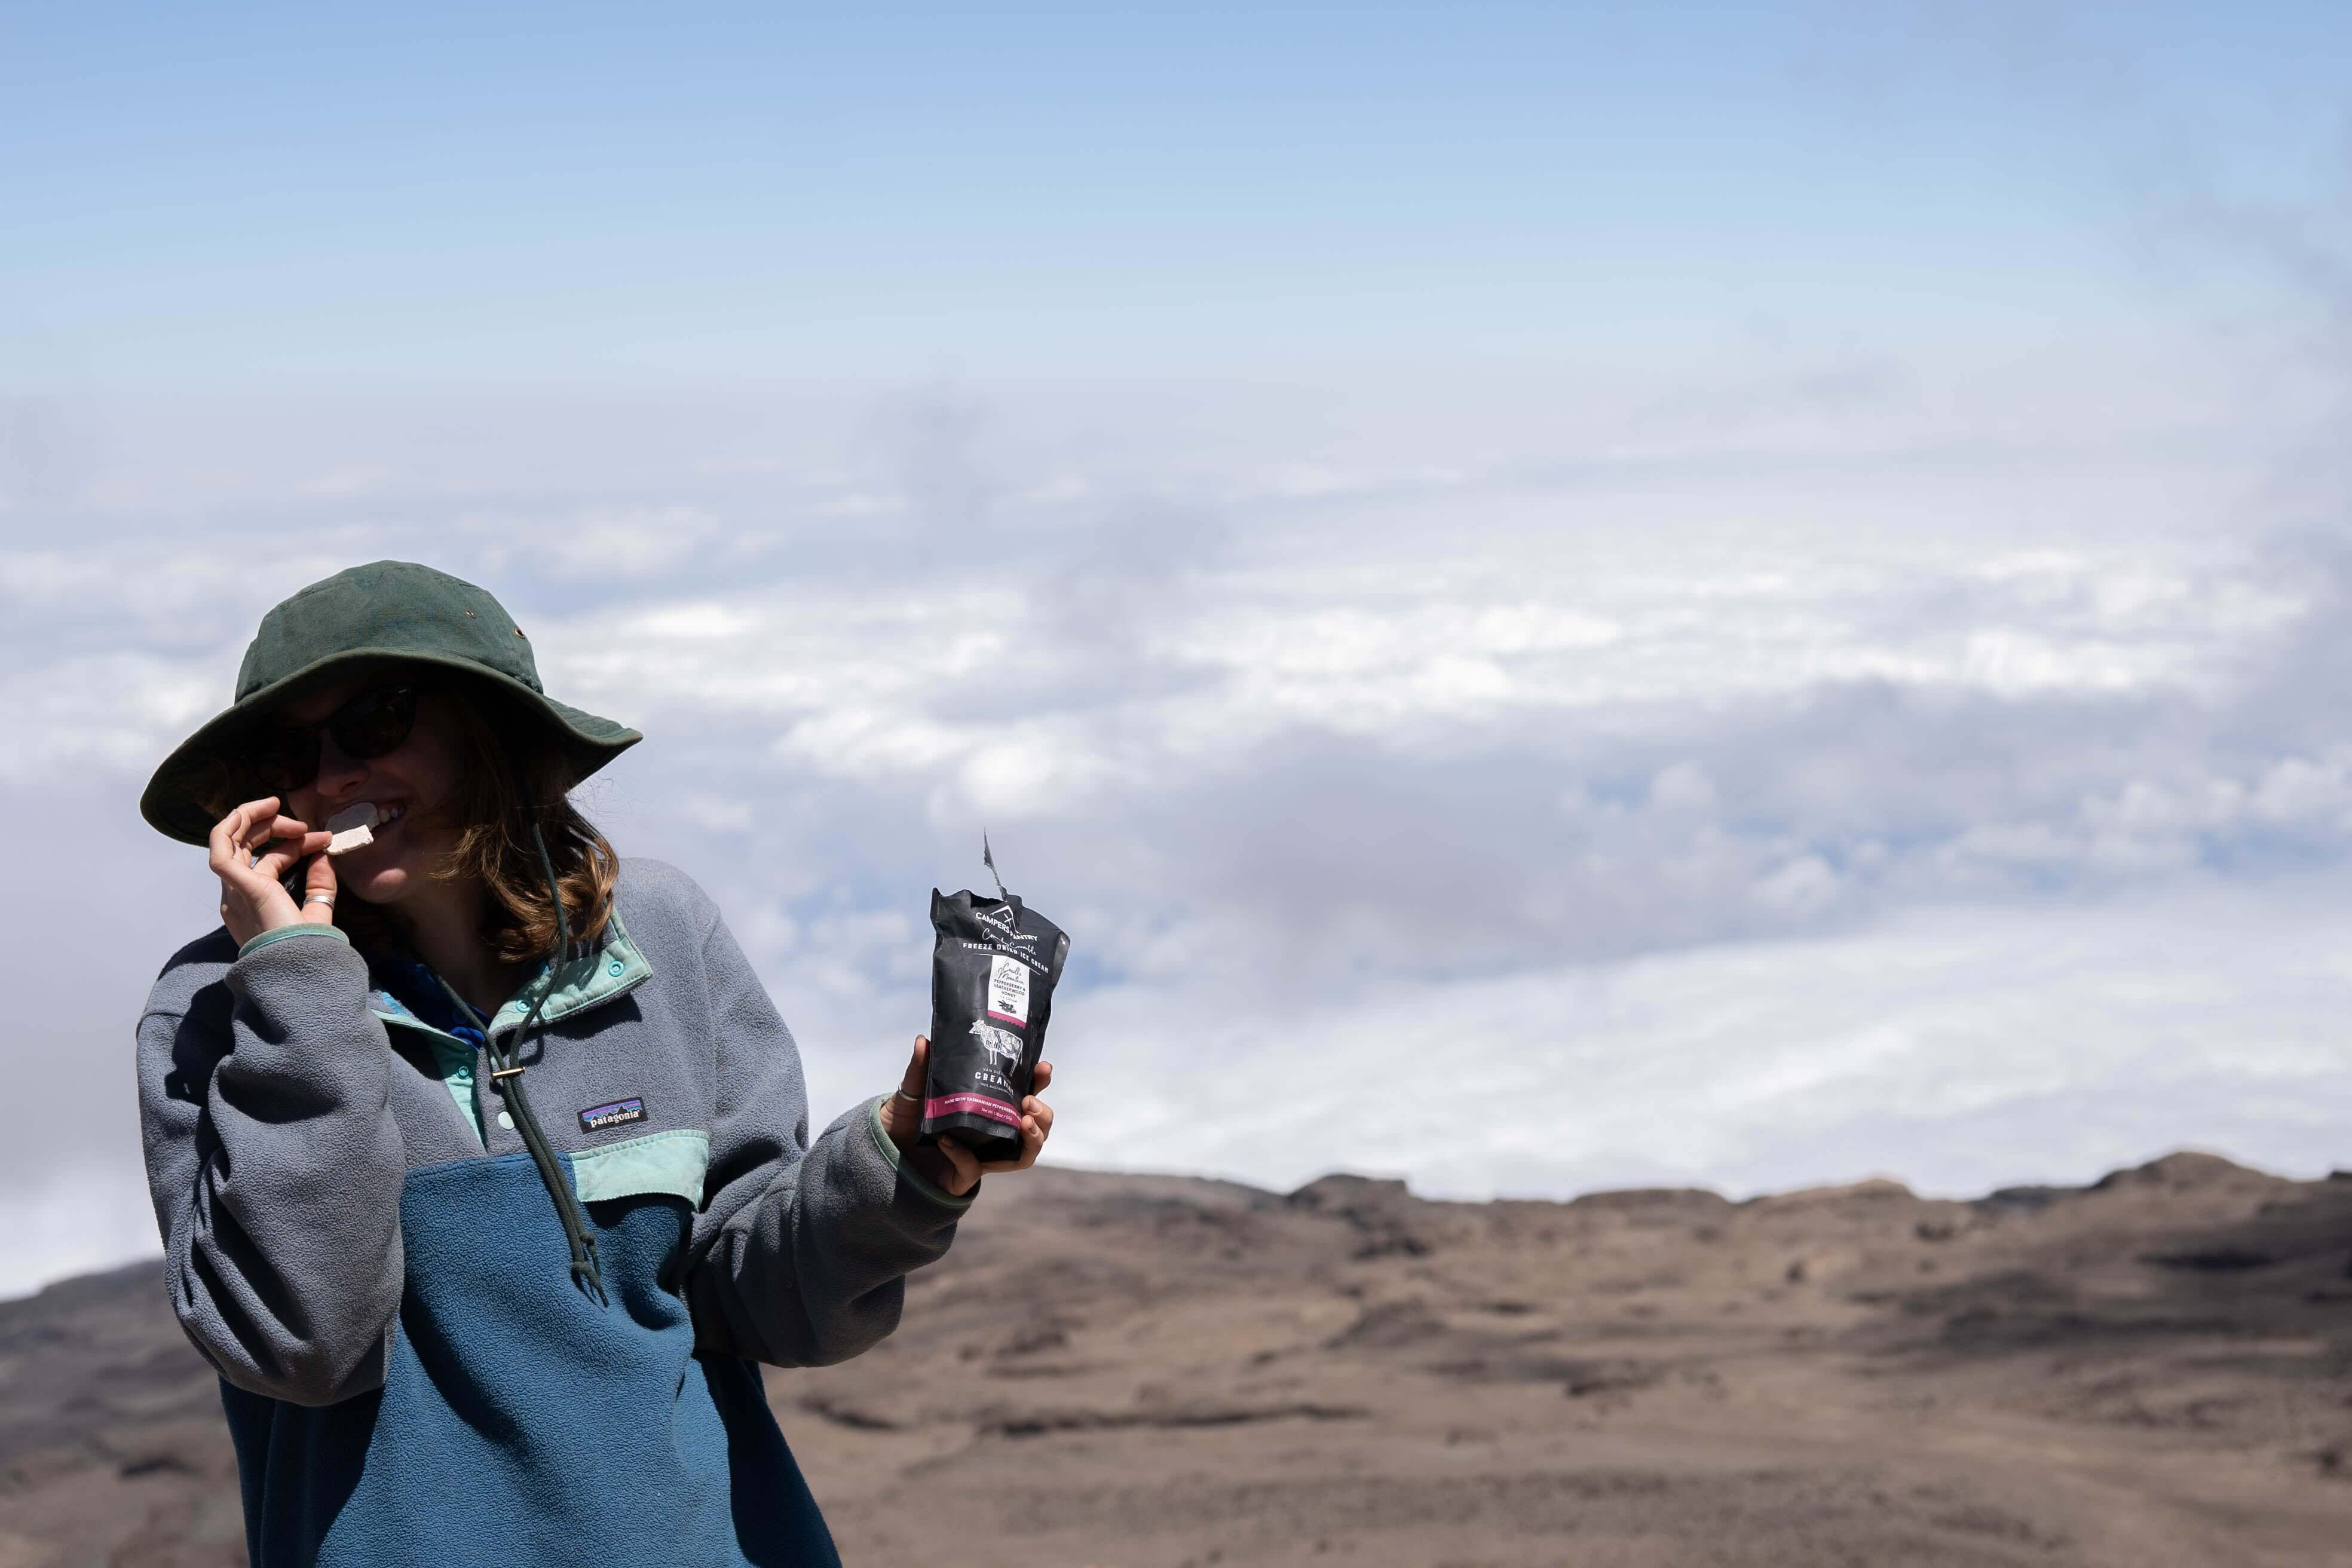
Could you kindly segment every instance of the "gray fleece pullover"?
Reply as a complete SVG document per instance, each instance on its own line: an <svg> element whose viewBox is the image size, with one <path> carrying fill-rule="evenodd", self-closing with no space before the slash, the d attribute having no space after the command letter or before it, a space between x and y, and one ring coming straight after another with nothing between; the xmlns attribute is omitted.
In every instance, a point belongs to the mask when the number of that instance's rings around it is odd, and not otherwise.
<svg viewBox="0 0 2352 1568"><path fill-rule="evenodd" d="M545 1026L522 1058L534 1106L597 1234L610 1306L573 1287L556 1210L512 1127L463 1108L465 1047L371 985L368 966L336 929L313 924L264 934L238 952L219 930L173 957L139 1026L139 1073L147 1166L178 1321L225 1380L256 1563L513 1561L516 1542L441 1540L413 1498L502 1491L550 1562L620 1553L643 1531L643 1560L726 1563L830 1562L830 1548L748 1364L820 1365L858 1354L897 1326L907 1273L943 1254L965 1207L902 1163L869 1100L809 1142L803 1072L794 1042L710 901L684 874L656 861L625 860L609 931L499 1011L490 1032L513 1031L542 986Z"/></svg>

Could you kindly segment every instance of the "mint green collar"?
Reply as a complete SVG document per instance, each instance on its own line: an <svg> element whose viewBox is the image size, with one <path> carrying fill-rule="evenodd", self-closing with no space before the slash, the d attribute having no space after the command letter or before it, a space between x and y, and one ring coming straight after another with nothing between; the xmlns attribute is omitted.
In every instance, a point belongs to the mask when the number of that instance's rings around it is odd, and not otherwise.
<svg viewBox="0 0 2352 1568"><path fill-rule="evenodd" d="M488 1032L494 1037L505 1030L520 1027L542 993L548 997L540 1016L541 1023L552 1023L624 995L652 976L650 965L627 936L616 908L611 914L598 949L559 964L551 972L546 966L501 1006L489 1022Z"/></svg>
<svg viewBox="0 0 2352 1568"><path fill-rule="evenodd" d="M520 1026L542 991L548 999L541 1013L541 1023L551 1023L585 1011L625 994L653 976L650 964L630 939L616 909L613 910L596 949L549 970L546 964L490 1018L488 1032L493 1036ZM428 1025L383 990L371 990L368 999L371 1011L386 1023L400 1025L448 1041L456 1037Z"/></svg>

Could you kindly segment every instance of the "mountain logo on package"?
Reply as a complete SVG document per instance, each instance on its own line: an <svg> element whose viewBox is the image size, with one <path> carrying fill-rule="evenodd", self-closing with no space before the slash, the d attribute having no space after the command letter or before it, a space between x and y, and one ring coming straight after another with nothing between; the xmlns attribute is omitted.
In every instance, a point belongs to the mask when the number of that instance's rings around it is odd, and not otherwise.
<svg viewBox="0 0 2352 1568"><path fill-rule="evenodd" d="M987 927L997 939L1008 942L1034 947L1038 940L1034 933L1023 932L1017 929L1015 913L1009 903L994 909L974 909L973 917Z"/></svg>
<svg viewBox="0 0 2352 1568"><path fill-rule="evenodd" d="M992 1058L1001 1062L1004 1069L1010 1071L1019 1061L1025 1047L1019 1037L983 1022L973 1022L970 1034Z"/></svg>
<svg viewBox="0 0 2352 1568"><path fill-rule="evenodd" d="M630 1098L582 1110L578 1114L583 1131L593 1132L643 1121L648 1116L642 1098Z"/></svg>

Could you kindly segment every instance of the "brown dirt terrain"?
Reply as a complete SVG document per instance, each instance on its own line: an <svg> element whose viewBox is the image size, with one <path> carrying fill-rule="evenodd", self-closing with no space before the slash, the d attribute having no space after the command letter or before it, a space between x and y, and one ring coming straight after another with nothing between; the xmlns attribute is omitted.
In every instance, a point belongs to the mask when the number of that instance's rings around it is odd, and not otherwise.
<svg viewBox="0 0 2352 1568"><path fill-rule="evenodd" d="M1887 1182L1733 1203L1696 1190L1601 1194L1569 1203L1424 1203L1395 1184L1332 1176L1288 1196L1186 1179L1041 1170L982 1203L947 1260L913 1281L900 1332L850 1365L770 1374L775 1407L852 1564L953 1562L961 1568L1159 1568L1317 1563L1464 1568L1853 1565L2352 1564L2352 1179L2297 1184L2202 1155L2179 1153L2084 1189L2014 1189L1967 1203L1924 1200ZM0 1309L0 1568L241 1563L235 1477L211 1377L170 1322L153 1265L71 1281Z"/></svg>

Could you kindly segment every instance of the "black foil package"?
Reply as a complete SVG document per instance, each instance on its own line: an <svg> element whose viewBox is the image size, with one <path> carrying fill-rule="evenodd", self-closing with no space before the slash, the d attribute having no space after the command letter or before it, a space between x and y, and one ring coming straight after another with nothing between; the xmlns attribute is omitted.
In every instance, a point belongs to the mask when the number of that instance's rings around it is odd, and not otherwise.
<svg viewBox="0 0 2352 1568"><path fill-rule="evenodd" d="M1050 1018L1052 996L1068 952L1069 937L1012 894L992 900L966 891L945 896L934 889L930 913L935 931L930 1042L919 1142L929 1144L948 1132L983 1161L1017 1158L1021 1148L1020 1103L1028 1095Z"/></svg>

